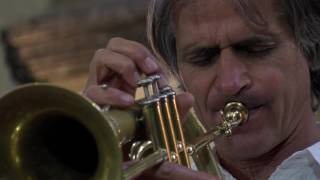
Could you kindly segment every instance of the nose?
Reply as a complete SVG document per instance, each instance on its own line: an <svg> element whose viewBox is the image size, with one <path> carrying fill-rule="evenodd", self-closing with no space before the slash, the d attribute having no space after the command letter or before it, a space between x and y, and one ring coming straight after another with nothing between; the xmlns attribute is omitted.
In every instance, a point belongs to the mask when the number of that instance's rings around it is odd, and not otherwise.
<svg viewBox="0 0 320 180"><path fill-rule="evenodd" d="M249 72L248 67L248 63L247 63L242 59L238 57L231 51L227 49L222 50L220 56L220 60L218 63L217 76L216 83L216 87L219 93L225 97L230 97L239 95L240 93L251 86L252 82Z"/></svg>

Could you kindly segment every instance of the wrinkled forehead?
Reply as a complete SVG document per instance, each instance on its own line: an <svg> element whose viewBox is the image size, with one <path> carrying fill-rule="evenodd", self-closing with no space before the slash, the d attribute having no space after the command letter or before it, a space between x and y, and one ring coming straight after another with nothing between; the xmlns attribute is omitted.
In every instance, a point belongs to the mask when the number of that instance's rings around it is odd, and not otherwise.
<svg viewBox="0 0 320 180"><path fill-rule="evenodd" d="M232 11L232 12L236 12L240 16L250 25L258 27L262 27L266 25L266 20L280 16L279 11L279 9L274 0L172 0L174 9L173 15L175 23L177 23L181 17L181 12L192 12L192 15L195 17L202 15L202 17L204 12L209 13L210 11L211 15L215 13L213 9L219 9L227 14ZM278 15L275 16L275 11Z"/></svg>

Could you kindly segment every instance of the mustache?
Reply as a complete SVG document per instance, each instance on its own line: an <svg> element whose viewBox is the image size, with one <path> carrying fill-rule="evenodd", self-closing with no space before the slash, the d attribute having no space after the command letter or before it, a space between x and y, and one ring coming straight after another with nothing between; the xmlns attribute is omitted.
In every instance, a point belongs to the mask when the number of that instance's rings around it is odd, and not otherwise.
<svg viewBox="0 0 320 180"><path fill-rule="evenodd" d="M227 104L231 102L240 102L246 106L249 110L258 108L266 104L266 100L260 96L255 94L245 94L247 95L243 95L228 97L224 97L218 98L212 102L211 108L215 111L219 111L223 109L225 106Z"/></svg>

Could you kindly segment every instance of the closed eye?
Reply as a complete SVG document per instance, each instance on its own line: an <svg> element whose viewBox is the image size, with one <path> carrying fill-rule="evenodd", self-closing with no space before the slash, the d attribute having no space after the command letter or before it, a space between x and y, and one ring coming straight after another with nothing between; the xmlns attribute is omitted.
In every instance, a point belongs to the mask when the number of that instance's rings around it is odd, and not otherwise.
<svg viewBox="0 0 320 180"><path fill-rule="evenodd" d="M262 57L269 54L270 53L277 47L277 41L272 38L267 37L269 38L261 37L263 38L258 37L255 37L251 38L233 45L233 50L236 52L249 57Z"/></svg>
<svg viewBox="0 0 320 180"><path fill-rule="evenodd" d="M275 49L276 46L272 45L273 46L265 45L256 45L252 46L239 46L233 49L237 52L243 55L247 56L258 57L262 57L267 55L271 53L273 49Z"/></svg>
<svg viewBox="0 0 320 180"><path fill-rule="evenodd" d="M191 52L189 55L185 56L185 61L193 65L201 67L209 65L215 63L218 58L220 54L220 49L218 48L198 48Z"/></svg>

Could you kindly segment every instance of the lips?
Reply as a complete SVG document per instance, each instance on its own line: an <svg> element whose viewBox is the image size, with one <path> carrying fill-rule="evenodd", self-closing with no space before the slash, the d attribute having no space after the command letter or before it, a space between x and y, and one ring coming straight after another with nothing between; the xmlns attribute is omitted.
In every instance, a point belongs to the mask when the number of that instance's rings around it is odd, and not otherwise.
<svg viewBox="0 0 320 180"><path fill-rule="evenodd" d="M250 108L248 108L248 119L244 123L239 126L232 129L233 135L237 134L241 134L255 131L260 129L261 127L262 129L262 123L263 119L264 109L265 105L256 105L258 106L253 106Z"/></svg>
<svg viewBox="0 0 320 180"><path fill-rule="evenodd" d="M248 108L249 114L249 118L253 116L261 109L263 109L261 108L265 105L258 105L251 108Z"/></svg>
<svg viewBox="0 0 320 180"><path fill-rule="evenodd" d="M257 93L250 93L250 95L248 94L240 96L227 98L219 98L211 99L209 106L211 110L209 111L213 113L209 117L215 119L215 124L216 126L216 122L220 122L221 119L220 114L221 109L223 109L226 104L230 102L240 102L245 105L245 106L248 110L248 117L247 122L244 123L239 127L235 129L241 128L244 132L245 131L249 130L247 128L252 126L256 127L260 125L261 123L259 119L265 119L261 117L262 114L266 115L264 112L264 110L269 101L267 97Z"/></svg>
<svg viewBox="0 0 320 180"><path fill-rule="evenodd" d="M264 96L260 95L243 95L243 96L224 98L215 98L208 101L208 107L213 110L215 111L219 111L224 108L224 106L230 102L240 102L244 104L248 109L250 112L250 110L254 110L259 108L265 104L266 104L267 100Z"/></svg>
<svg viewBox="0 0 320 180"><path fill-rule="evenodd" d="M262 104L256 105L256 104L254 105L252 104L248 106L245 105L248 110L248 119L246 120L254 119L255 119L255 118L259 111L260 112L262 110L265 105L266 104ZM218 117L220 117L220 111L215 111L216 112L214 114Z"/></svg>

